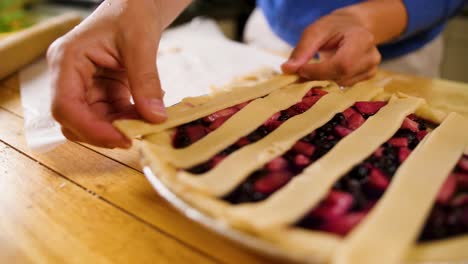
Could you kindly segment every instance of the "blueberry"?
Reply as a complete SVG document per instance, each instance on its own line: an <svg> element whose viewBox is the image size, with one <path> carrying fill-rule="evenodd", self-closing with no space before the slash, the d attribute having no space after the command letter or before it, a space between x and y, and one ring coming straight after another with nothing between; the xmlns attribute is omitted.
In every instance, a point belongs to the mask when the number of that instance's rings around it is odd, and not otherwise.
<svg viewBox="0 0 468 264"><path fill-rule="evenodd" d="M197 165L187 170L189 172L193 174L201 174L206 172L210 170L211 168L211 162L209 161L210 162L206 162L199 165Z"/></svg>
<svg viewBox="0 0 468 264"><path fill-rule="evenodd" d="M462 219L463 214L462 209L454 209L447 213L446 225L447 231L450 235L455 235L463 232Z"/></svg>
<svg viewBox="0 0 468 264"><path fill-rule="evenodd" d="M265 137L269 132L269 131L266 126L262 126L264 125L261 126L247 136L247 137L251 142L255 142Z"/></svg>
<svg viewBox="0 0 468 264"><path fill-rule="evenodd" d="M333 189L336 190L343 190L343 184L341 180L339 181L338 181L334 184Z"/></svg>
<svg viewBox="0 0 468 264"><path fill-rule="evenodd" d="M195 120L187 124L188 125L192 126L195 125L203 125L204 123L203 124L203 119L199 119Z"/></svg>
<svg viewBox="0 0 468 264"><path fill-rule="evenodd" d="M308 229L318 229L322 223L324 221L318 218L314 217L312 217L307 215L307 216L302 219L299 222L298 220L297 226Z"/></svg>
<svg viewBox="0 0 468 264"><path fill-rule="evenodd" d="M336 114L330 122L334 127L338 125L343 123L346 119L344 115L341 113L337 113L339 114Z"/></svg>
<svg viewBox="0 0 468 264"><path fill-rule="evenodd" d="M254 189L254 183L260 178L267 174L267 170L259 169L251 174L244 182L233 191L227 195L223 197L224 200L233 204L237 204L249 202L253 202L260 201L266 199L269 195L256 192Z"/></svg>
<svg viewBox="0 0 468 264"><path fill-rule="evenodd" d="M252 195L251 199L248 201L246 202L257 202L265 199L265 198L269 195L258 192L254 192Z"/></svg>
<svg viewBox="0 0 468 264"><path fill-rule="evenodd" d="M346 182L346 187L348 191L352 194L354 199L354 203L353 210L358 211L363 210L367 204L367 200L361 188L361 186L360 182L354 179L348 179Z"/></svg>
<svg viewBox="0 0 468 264"><path fill-rule="evenodd" d="M446 219L446 215L445 211L441 208L436 206L432 211L428 219L421 235L420 240L424 241L426 240L439 239L447 235L447 231L445 227Z"/></svg>
<svg viewBox="0 0 468 264"><path fill-rule="evenodd" d="M234 144L230 146L219 153L219 155L226 156L227 156L239 149L240 148L236 145Z"/></svg>
<svg viewBox="0 0 468 264"><path fill-rule="evenodd" d="M278 121L285 121L289 119L290 117L288 113L286 113L288 112L284 110L280 112L280 118L279 116Z"/></svg>
<svg viewBox="0 0 468 264"><path fill-rule="evenodd" d="M328 136L327 132L321 129L319 129L318 131L317 129L316 139L321 140L321 141L326 140L326 139Z"/></svg>
<svg viewBox="0 0 468 264"><path fill-rule="evenodd" d="M322 145L322 147L328 150L331 150L338 142L338 140L334 139L332 140L331 140L328 142Z"/></svg>
<svg viewBox="0 0 468 264"><path fill-rule="evenodd" d="M177 133L175 138L174 139L173 144L174 148L183 148L189 146L191 143L190 139L186 133L185 134L185 130L179 130Z"/></svg>
<svg viewBox="0 0 468 264"><path fill-rule="evenodd" d="M353 168L349 174L351 177L361 182L362 183L366 180L369 173L369 169L365 166L362 164Z"/></svg>
<svg viewBox="0 0 468 264"><path fill-rule="evenodd" d="M420 131L428 129L427 128L427 127L424 123L423 121L419 121L418 124L419 122L419 127L418 127Z"/></svg>
<svg viewBox="0 0 468 264"><path fill-rule="evenodd" d="M404 137L408 139L409 147L410 149L414 149L419 143L419 139L418 141L417 136L413 131L406 129L400 129L395 135L394 137Z"/></svg>
<svg viewBox="0 0 468 264"><path fill-rule="evenodd" d="M329 135L333 132L334 128L333 124L329 123L328 123L324 125L321 129L323 132Z"/></svg>

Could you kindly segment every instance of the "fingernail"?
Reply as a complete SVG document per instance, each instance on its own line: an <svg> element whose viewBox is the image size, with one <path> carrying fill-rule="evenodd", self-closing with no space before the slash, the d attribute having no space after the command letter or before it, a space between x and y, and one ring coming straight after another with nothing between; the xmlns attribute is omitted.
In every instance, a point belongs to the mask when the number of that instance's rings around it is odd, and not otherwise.
<svg viewBox="0 0 468 264"><path fill-rule="evenodd" d="M285 64L292 65L297 64L297 60L294 58L289 58L285 63Z"/></svg>
<svg viewBox="0 0 468 264"><path fill-rule="evenodd" d="M156 99L149 99L148 102L149 108L152 113L156 115L161 117L165 117L167 116L166 109L162 100Z"/></svg>
<svg viewBox="0 0 468 264"><path fill-rule="evenodd" d="M288 61L284 62L282 66L289 66L293 65L293 64L289 59Z"/></svg>
<svg viewBox="0 0 468 264"><path fill-rule="evenodd" d="M294 59L290 58L289 60L282 64L282 68L283 72L291 74L296 72L297 70L298 65L295 63L297 63Z"/></svg>

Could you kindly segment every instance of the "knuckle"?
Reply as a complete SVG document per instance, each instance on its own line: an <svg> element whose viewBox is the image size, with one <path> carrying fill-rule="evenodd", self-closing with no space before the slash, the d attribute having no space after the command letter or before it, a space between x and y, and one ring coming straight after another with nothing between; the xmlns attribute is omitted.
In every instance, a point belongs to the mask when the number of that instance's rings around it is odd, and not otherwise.
<svg viewBox="0 0 468 264"><path fill-rule="evenodd" d="M61 37L52 43L49 47L47 51L46 57L48 62L50 66L55 67L53 66L61 65L63 62L72 58L78 53L79 45L76 45L71 42L66 41L64 37Z"/></svg>
<svg viewBox="0 0 468 264"><path fill-rule="evenodd" d="M55 64L56 60L57 62L59 58L60 50L61 50L63 45L63 41L62 38L58 38L60 39L55 40L48 48L46 55L47 60L51 65Z"/></svg>
<svg viewBox="0 0 468 264"><path fill-rule="evenodd" d="M373 56L373 65L379 65L382 59L382 57L380 53L376 48Z"/></svg>

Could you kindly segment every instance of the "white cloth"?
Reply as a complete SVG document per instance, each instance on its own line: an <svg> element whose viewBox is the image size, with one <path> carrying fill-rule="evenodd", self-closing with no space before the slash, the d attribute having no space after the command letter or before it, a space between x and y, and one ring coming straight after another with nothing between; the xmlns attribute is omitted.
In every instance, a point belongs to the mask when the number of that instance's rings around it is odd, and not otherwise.
<svg viewBox="0 0 468 264"><path fill-rule="evenodd" d="M442 35L440 35L421 48L401 57L383 61L380 66L383 69L394 72L410 74L423 76L435 78L439 78L441 74L441 67L443 56L443 48L444 44Z"/></svg>

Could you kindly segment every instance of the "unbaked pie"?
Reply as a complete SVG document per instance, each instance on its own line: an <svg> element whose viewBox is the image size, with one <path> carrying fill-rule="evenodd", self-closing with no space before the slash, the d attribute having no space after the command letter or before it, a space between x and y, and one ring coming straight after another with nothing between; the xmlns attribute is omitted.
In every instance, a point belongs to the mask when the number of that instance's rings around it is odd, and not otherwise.
<svg viewBox="0 0 468 264"><path fill-rule="evenodd" d="M156 126L135 120L118 121L115 125L129 137L142 136L142 153L154 172L167 187L192 206L238 230L260 238L313 263L407 263L438 262L459 263L468 261L468 120L460 114L431 106L425 99L396 91L389 91L379 87L381 83L369 81L347 89L341 89L332 83L324 81L301 82L296 76L279 76L253 87L240 87L204 96L186 99L168 109L169 120ZM456 100L468 103L467 92L458 96ZM446 104L450 104L454 94L445 96Z"/></svg>

